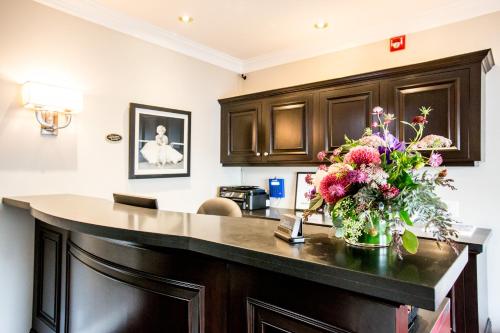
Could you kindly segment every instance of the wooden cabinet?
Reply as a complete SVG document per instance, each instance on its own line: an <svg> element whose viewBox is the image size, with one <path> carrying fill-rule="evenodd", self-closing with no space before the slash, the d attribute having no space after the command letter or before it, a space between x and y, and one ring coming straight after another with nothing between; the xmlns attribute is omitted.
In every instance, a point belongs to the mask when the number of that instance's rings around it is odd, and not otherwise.
<svg viewBox="0 0 500 333"><path fill-rule="evenodd" d="M480 135L479 121L480 117L480 107L476 110L471 109L470 98L469 94L471 90L470 78L471 74L469 69L458 69L447 72L441 72L419 75L411 77L402 77L386 80L382 82L384 97L388 112L395 114L398 119L410 122L416 115L420 114L419 110L420 106L432 107L429 117L429 122L426 126L424 135L431 134L441 135L451 140L454 148L450 151L443 151L442 154L447 162L471 162L480 160L480 150L479 141L474 144L475 138L471 134ZM405 141L411 140L414 135L413 130L400 122L396 129L399 138Z"/></svg>
<svg viewBox="0 0 500 333"><path fill-rule="evenodd" d="M313 112L313 93L303 93L301 94L293 94L243 103L230 104L222 108L221 127L221 163L226 164L239 164L237 165L268 163L311 161L314 148L312 134Z"/></svg>
<svg viewBox="0 0 500 333"><path fill-rule="evenodd" d="M345 136L352 138L357 138L361 136L366 128L370 126L372 109L379 104L379 82L373 82L369 83L356 85L345 85L319 92L321 115L320 127L315 129L321 131L324 145L321 149L330 152L344 143Z"/></svg>
<svg viewBox="0 0 500 333"><path fill-rule="evenodd" d="M482 140L483 134L481 124L484 120L482 94L484 90L484 77L494 64L491 49L428 62L342 78L228 98L219 101L222 107L221 150L221 162L225 165L288 165L319 164L315 157L319 151L325 150L330 152L344 142L344 136L357 139L371 123L371 110L378 105L395 114L398 120L411 121L421 106L429 106L433 109L425 132L444 136L452 140L454 149L442 151L445 163L449 165L473 165L482 159ZM396 122L392 130L400 139L408 141L412 136L411 130Z"/></svg>
<svg viewBox="0 0 500 333"><path fill-rule="evenodd" d="M313 94L310 93L285 96L264 100L263 105L263 124L262 128L264 140L263 150L264 160L270 162L285 161L308 161L312 159L313 149L312 127L313 115Z"/></svg>
<svg viewBox="0 0 500 333"><path fill-rule="evenodd" d="M260 162L262 161L260 149L261 143L259 135L261 126L262 108L260 102L251 102L249 103L243 103L229 106L223 109L221 123L221 131L225 134L221 136L221 161L223 164L230 163Z"/></svg>

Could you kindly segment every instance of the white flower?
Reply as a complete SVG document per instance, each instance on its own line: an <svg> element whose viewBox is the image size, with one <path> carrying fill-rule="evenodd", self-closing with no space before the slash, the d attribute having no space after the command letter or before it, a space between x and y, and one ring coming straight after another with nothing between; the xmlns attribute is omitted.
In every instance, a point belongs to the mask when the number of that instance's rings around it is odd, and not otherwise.
<svg viewBox="0 0 500 333"><path fill-rule="evenodd" d="M387 183L388 174L379 166L378 166L372 164L368 165L361 165L360 170L366 173L368 179L367 183L371 183L372 187L377 187L377 185L383 185Z"/></svg>
<svg viewBox="0 0 500 333"><path fill-rule="evenodd" d="M359 143L364 146L368 146L373 148L377 148L380 146L385 146L385 142L382 138L377 135L370 135L362 137L359 141Z"/></svg>
<svg viewBox="0 0 500 333"><path fill-rule="evenodd" d="M317 192L319 192L320 184L324 177L328 174L326 171L322 170L318 170L314 176L313 175L313 180L312 180Z"/></svg>
<svg viewBox="0 0 500 333"><path fill-rule="evenodd" d="M352 166L349 165L344 163L332 163L328 169L328 173L331 174L346 173L349 171L353 170Z"/></svg>
<svg viewBox="0 0 500 333"><path fill-rule="evenodd" d="M442 136L436 135L432 135L432 134L426 136L419 141L416 145L417 148L441 148L445 147L447 148L451 147L452 143L453 142L449 139Z"/></svg>

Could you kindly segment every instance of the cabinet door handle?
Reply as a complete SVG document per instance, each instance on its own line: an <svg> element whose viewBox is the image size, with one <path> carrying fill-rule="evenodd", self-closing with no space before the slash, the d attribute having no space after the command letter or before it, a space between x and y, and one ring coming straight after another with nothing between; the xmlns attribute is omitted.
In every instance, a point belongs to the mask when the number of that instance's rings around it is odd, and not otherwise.
<svg viewBox="0 0 500 333"><path fill-rule="evenodd" d="M258 152L257 151L256 156L260 156L261 154L262 153Z"/></svg>
<svg viewBox="0 0 500 333"><path fill-rule="evenodd" d="M264 152L264 156L268 156L270 154L268 152Z"/></svg>

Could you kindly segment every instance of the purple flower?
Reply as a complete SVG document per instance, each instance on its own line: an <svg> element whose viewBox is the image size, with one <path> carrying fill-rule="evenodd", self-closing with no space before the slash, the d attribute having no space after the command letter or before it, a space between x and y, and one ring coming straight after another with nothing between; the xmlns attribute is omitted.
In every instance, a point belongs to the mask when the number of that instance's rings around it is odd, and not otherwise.
<svg viewBox="0 0 500 333"><path fill-rule="evenodd" d="M390 157L391 152L396 150L400 151L404 151L405 149L405 144L404 142L400 142L395 136L388 132L385 133L385 134L379 132L374 134L377 135L382 138L385 142L387 146L382 146L378 147L379 153L382 154L386 153L386 160L388 164L392 163L392 161Z"/></svg>
<svg viewBox="0 0 500 333"><path fill-rule="evenodd" d="M443 163L443 159L441 155L438 153L434 153L434 152L430 155L428 163L432 167L438 167Z"/></svg>
<svg viewBox="0 0 500 333"><path fill-rule="evenodd" d="M316 196L316 190L317 189L313 188L312 189L304 194L305 198L311 200Z"/></svg>
<svg viewBox="0 0 500 333"><path fill-rule="evenodd" d="M327 154L325 151L320 151L317 155L317 159L321 161L323 161L325 158Z"/></svg>

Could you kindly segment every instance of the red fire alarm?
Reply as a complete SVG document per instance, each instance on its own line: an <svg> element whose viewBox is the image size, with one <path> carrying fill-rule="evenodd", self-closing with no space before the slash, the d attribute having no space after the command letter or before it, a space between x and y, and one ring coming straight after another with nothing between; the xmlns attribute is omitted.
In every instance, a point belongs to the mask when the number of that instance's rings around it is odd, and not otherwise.
<svg viewBox="0 0 500 333"><path fill-rule="evenodd" d="M399 50L404 50L406 45L405 37L407 36L403 35L401 36L399 36L390 38L390 52L401 51Z"/></svg>

